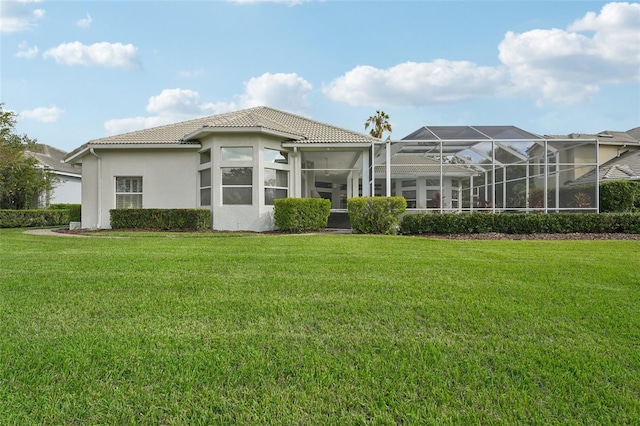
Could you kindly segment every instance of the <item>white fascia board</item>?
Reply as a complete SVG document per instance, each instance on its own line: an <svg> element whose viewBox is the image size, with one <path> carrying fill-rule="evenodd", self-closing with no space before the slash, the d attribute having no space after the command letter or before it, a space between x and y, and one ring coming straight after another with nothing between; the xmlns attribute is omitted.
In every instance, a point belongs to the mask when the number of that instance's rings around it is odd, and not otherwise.
<svg viewBox="0 0 640 426"><path fill-rule="evenodd" d="M310 143L288 142L283 142L281 146L286 147L309 148L337 149L342 148L360 148L364 149L369 147L370 149L371 143Z"/></svg>
<svg viewBox="0 0 640 426"><path fill-rule="evenodd" d="M283 132L266 128L259 126L254 127L203 127L191 133L184 136L183 140L189 140L196 139L203 135L214 133L261 133L274 136L281 137L288 139L302 139L302 135L284 132Z"/></svg>
<svg viewBox="0 0 640 426"><path fill-rule="evenodd" d="M63 160L66 163L72 163L85 155L92 149L120 150L135 149L201 149L201 143L187 143L189 144L181 143L123 143L121 144L88 144L82 149L72 156L68 157Z"/></svg>

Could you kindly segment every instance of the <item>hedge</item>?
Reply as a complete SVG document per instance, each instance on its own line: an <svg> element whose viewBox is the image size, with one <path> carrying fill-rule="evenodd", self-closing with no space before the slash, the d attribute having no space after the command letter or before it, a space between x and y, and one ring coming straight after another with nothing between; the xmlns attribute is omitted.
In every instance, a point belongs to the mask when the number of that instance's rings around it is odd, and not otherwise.
<svg viewBox="0 0 640 426"><path fill-rule="evenodd" d="M347 203L349 218L352 228L357 231L362 233L383 234L396 234L400 221L399 216L406 211L406 201L404 197L357 197L348 199Z"/></svg>
<svg viewBox="0 0 640 426"><path fill-rule="evenodd" d="M211 211L206 209L110 209L111 225L112 229L132 229L191 230L195 231L209 229L211 228Z"/></svg>
<svg viewBox="0 0 640 426"><path fill-rule="evenodd" d="M302 232L316 231L327 227L328 220L330 213L331 204L330 200L319 198L282 198L274 200L274 219L276 227L280 230L286 232L293 232L297 233Z"/></svg>
<svg viewBox="0 0 640 426"><path fill-rule="evenodd" d="M54 226L68 224L70 221L69 211L62 209L32 209L30 210L0 210L0 228L38 227Z"/></svg>
<svg viewBox="0 0 640 426"><path fill-rule="evenodd" d="M493 232L513 234L554 233L640 233L640 213L622 213L618 214L602 213L516 213L512 214L502 213L446 213L442 214L428 213L406 214L401 221L400 232L405 235L428 234L460 234Z"/></svg>
<svg viewBox="0 0 640 426"><path fill-rule="evenodd" d="M81 204L63 203L56 204L51 204L48 209L57 210L67 210L69 213L69 222L81 222Z"/></svg>
<svg viewBox="0 0 640 426"><path fill-rule="evenodd" d="M600 212L632 212L635 208L640 207L640 182L636 181L629 181L619 180L621 181L604 182L600 184L599 188Z"/></svg>

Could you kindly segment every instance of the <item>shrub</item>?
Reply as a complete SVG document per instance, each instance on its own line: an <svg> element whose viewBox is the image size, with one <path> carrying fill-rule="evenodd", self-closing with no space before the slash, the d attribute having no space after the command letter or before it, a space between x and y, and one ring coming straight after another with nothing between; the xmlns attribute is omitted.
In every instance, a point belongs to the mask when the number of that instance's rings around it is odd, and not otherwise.
<svg viewBox="0 0 640 426"><path fill-rule="evenodd" d="M640 182L634 181L627 181L622 180L618 181L606 182L601 183L599 188L600 194L600 212L629 212L633 211L635 203L640 200Z"/></svg>
<svg viewBox="0 0 640 426"><path fill-rule="evenodd" d="M400 215L406 211L406 201L404 197L357 197L348 199L348 213L352 228L359 232L373 234L396 234L400 221Z"/></svg>
<svg viewBox="0 0 640 426"><path fill-rule="evenodd" d="M211 211L206 209L110 209L111 225L112 229L153 229L170 230L174 229L187 230L201 230L210 229L211 225Z"/></svg>
<svg viewBox="0 0 640 426"><path fill-rule="evenodd" d="M60 209L34 209L32 210L0 210L0 228L36 227L63 225L69 223L69 214L68 210Z"/></svg>
<svg viewBox="0 0 640 426"><path fill-rule="evenodd" d="M512 234L554 233L640 233L640 214L635 213L615 214L599 213L538 213L530 214L522 213L510 214L500 213L496 214L490 213L435 214L431 213L419 213L404 216L399 230L404 234L456 234L494 232Z"/></svg>
<svg viewBox="0 0 640 426"><path fill-rule="evenodd" d="M286 232L304 232L315 231L326 228L330 212L331 206L330 200L319 198L283 198L274 200L274 218L275 224L279 230Z"/></svg>
<svg viewBox="0 0 640 426"><path fill-rule="evenodd" d="M48 209L59 210L67 210L69 213L69 222L81 222L81 204L63 203L56 204L51 204Z"/></svg>

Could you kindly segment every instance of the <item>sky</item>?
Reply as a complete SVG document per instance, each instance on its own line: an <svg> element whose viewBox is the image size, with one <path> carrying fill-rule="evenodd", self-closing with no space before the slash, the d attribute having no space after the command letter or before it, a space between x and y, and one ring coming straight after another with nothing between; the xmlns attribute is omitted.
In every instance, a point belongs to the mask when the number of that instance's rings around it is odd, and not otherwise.
<svg viewBox="0 0 640 426"><path fill-rule="evenodd" d="M513 125L538 134L596 133L605 130L628 130L640 125L640 3L585 1L344 1L333 0L91 1L0 0L0 101L5 109L18 113L17 132L69 152L92 139L260 105L268 106L362 133L366 119L380 109L388 114L393 128L391 139L400 139L424 125Z"/></svg>

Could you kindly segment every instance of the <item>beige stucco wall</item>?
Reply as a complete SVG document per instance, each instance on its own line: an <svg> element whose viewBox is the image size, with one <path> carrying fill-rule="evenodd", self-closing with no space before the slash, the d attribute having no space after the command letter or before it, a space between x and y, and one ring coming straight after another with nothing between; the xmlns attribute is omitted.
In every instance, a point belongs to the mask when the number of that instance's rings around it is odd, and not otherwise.
<svg viewBox="0 0 640 426"><path fill-rule="evenodd" d="M205 138L201 138L202 150L211 149L212 187L212 203L213 229L220 230L227 230L266 231L275 229L273 217L273 206L264 205L264 149L269 148L284 151L288 151L282 148L280 138L262 134L250 134L239 133L235 134L213 134ZM222 200L222 167L249 167L253 168L252 205L223 205ZM245 162L224 162L221 158L221 151L222 147L251 147L253 151L253 160ZM292 168L293 156L289 154L289 165L283 165L270 163L268 167L289 171L289 197L293 196L293 177Z"/></svg>
<svg viewBox="0 0 640 426"><path fill-rule="evenodd" d="M195 172L197 157L194 149L124 149L120 150L110 149L96 149L95 152L99 158L89 153L83 159L82 182L82 228L110 228L110 219L109 210L115 208L115 177L141 176L143 180L143 208L196 208L197 173Z"/></svg>
<svg viewBox="0 0 640 426"><path fill-rule="evenodd" d="M282 147L283 137L259 132L250 133L238 131L229 133L212 133L199 136L201 146L193 145L187 148L148 149L95 149L96 156L89 152L82 158L82 228L110 228L109 210L115 208L115 177L141 176L143 180L143 208L210 208L212 212L212 228L218 230L240 231L266 231L275 229L273 215L274 207L265 203L264 185L265 167L289 171L288 197L300 197L302 193L301 154ZM222 201L222 167L252 167L252 205L224 205ZM221 153L222 147L252 147L254 158L244 161L222 161ZM211 206L201 206L199 172L211 167ZM288 164L272 163L264 164L264 148L289 152ZM211 163L200 164L200 153L211 149Z"/></svg>

